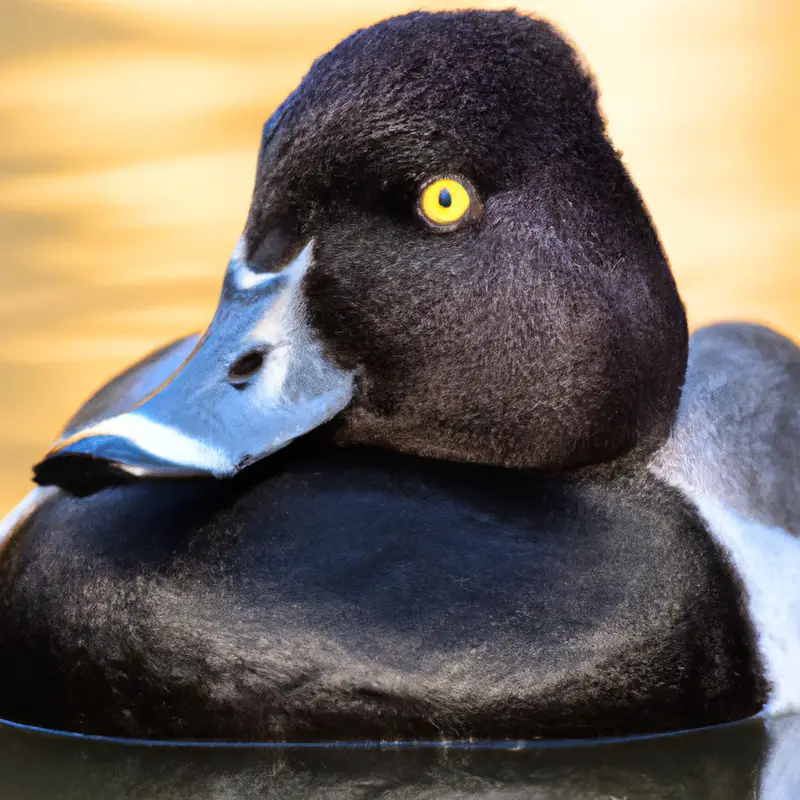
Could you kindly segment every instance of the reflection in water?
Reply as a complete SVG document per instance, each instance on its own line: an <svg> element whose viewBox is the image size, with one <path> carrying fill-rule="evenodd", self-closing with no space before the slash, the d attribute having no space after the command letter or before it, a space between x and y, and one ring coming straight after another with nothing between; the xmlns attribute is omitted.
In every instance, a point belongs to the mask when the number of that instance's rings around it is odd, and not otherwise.
<svg viewBox="0 0 800 800"><path fill-rule="evenodd" d="M760 781L771 784L764 800L788 800L795 795L781 794L781 785L759 775L760 756L778 743L767 739L763 724L753 721L724 729L621 744L582 747L506 750L408 749L363 750L343 749L240 750L148 748L53 739L38 735L0 730L0 773L4 778L4 790L16 800L68 800L87 797L199 799L296 798L327 800L331 798L373 798L449 800L471 798L563 800L752 800Z"/></svg>
<svg viewBox="0 0 800 800"><path fill-rule="evenodd" d="M0 728L0 772L5 796L20 800L76 800L88 797L179 800L271 798L392 798L437 800L471 798L562 800L794 800L800 796L800 718L789 718L763 723L755 720L719 729L668 737L593 746L508 749L256 749L149 747L83 741Z"/></svg>
<svg viewBox="0 0 800 800"><path fill-rule="evenodd" d="M189 5L178 0L4 0L0 36L0 230L0 517L25 493L30 466L79 403L112 373L165 341L203 327L213 310L225 263L245 217L261 123L298 81L312 60L354 28L414 5L405 0L296 0L197 0ZM561 0L519 2L555 20L580 44L599 77L611 129L659 225L695 325L726 316L765 320L800 338L800 148L800 90L795 79L800 49L800 6L793 0L729 0L723 3ZM408 783L419 796L749 798L762 745L760 725L750 725L718 733L599 750L472 754L436 753L214 754L88 746L6 732L0 750L0 773L6 797L102 797L409 796ZM800 751L800 722L784 721L769 728L780 735L761 780L764 798L800 797L793 754ZM463 0L439 0L437 8L464 6ZM508 6L501 0L471 5Z"/></svg>

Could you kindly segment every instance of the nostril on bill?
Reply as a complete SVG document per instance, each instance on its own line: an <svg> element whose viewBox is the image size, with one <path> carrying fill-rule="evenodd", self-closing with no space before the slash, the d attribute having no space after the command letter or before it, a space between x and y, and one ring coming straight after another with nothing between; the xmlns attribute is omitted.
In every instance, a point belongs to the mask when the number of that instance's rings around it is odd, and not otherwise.
<svg viewBox="0 0 800 800"><path fill-rule="evenodd" d="M250 351L239 357L230 367L228 373L228 380L235 388L243 388L249 380L261 370L264 364L266 352L262 349Z"/></svg>

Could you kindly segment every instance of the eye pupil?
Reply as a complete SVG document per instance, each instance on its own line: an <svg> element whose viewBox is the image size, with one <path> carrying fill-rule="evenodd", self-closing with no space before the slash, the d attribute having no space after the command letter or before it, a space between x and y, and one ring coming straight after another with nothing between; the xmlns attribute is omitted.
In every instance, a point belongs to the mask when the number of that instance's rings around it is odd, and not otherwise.
<svg viewBox="0 0 800 800"><path fill-rule="evenodd" d="M452 197L450 191L446 188L442 188L439 195L439 205L444 208L449 208L452 204Z"/></svg>

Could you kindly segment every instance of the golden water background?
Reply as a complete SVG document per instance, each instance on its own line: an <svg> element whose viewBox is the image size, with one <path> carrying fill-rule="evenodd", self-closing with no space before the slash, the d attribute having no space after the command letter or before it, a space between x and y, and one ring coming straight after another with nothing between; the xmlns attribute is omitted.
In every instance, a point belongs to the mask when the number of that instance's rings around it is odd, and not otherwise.
<svg viewBox="0 0 800 800"><path fill-rule="evenodd" d="M26 492L30 467L82 399L110 374L165 340L204 326L213 311L222 273L246 214L261 123L301 78L312 60L355 28L412 7L401 0L0 0L0 515ZM796 0L542 0L517 4L556 21L583 50L599 79L611 130L657 222L694 325L727 317L767 321L800 340L800 2ZM441 2L413 7L458 8L465 2ZM502 8L511 4L503 0L471 5Z"/></svg>

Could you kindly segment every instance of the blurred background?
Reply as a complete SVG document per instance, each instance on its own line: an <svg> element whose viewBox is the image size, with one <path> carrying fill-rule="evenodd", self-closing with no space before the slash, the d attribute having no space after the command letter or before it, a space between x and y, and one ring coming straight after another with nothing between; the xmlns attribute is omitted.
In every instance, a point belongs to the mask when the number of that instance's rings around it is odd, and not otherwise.
<svg viewBox="0 0 800 800"><path fill-rule="evenodd" d="M509 7L510 1L425 3L394 0L0 0L0 517L28 490L30 468L81 401L106 378L160 343L204 326L212 314L226 261L245 220L262 122L302 77L313 59L356 28L411 8ZM694 326L726 317L765 321L800 340L800 7L798 0L526 0L516 5L552 19L580 46L597 75L612 134L655 217Z"/></svg>

